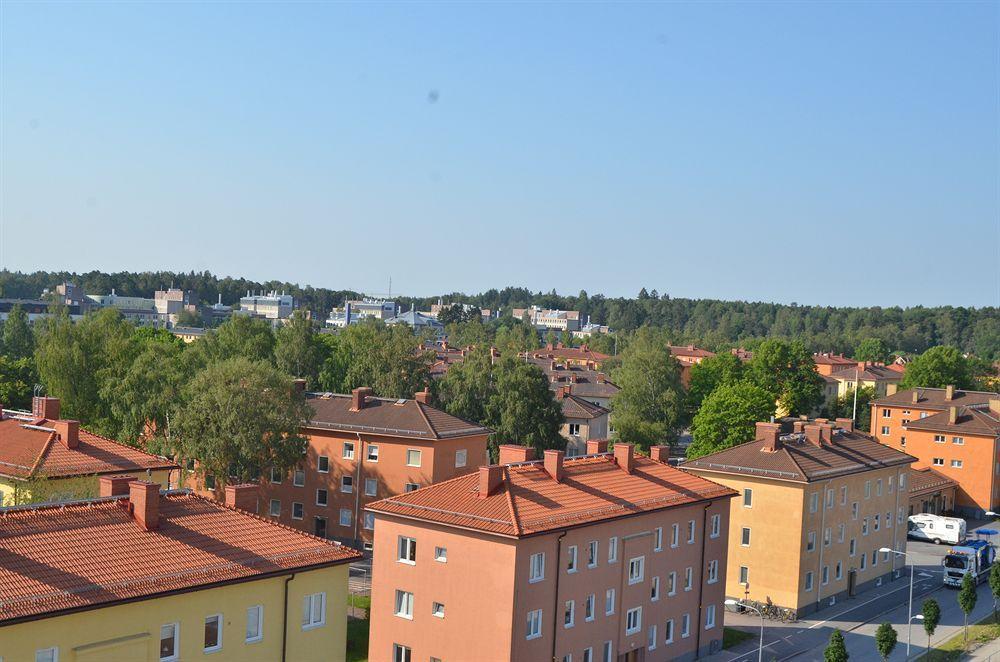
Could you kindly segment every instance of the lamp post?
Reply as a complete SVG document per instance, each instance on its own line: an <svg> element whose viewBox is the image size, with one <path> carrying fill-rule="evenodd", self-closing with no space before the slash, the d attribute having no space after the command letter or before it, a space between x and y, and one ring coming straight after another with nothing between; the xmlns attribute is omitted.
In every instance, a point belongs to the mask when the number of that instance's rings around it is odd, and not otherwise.
<svg viewBox="0 0 1000 662"><path fill-rule="evenodd" d="M910 650L912 623L914 619L913 610L913 595L914 565L910 562L910 581L909 588L908 613L906 651L907 660L910 654ZM904 560L909 555L905 552L898 551L885 547L881 547L878 552L885 553L889 553L904 556Z"/></svg>
<svg viewBox="0 0 1000 662"><path fill-rule="evenodd" d="M723 603L727 606L737 606L756 612L760 617L761 622L760 629L760 636L759 647L758 662L762 662L764 634L764 618L761 610L749 604L733 599L726 599Z"/></svg>
<svg viewBox="0 0 1000 662"><path fill-rule="evenodd" d="M914 620L919 621L924 621L924 614L915 614L908 620L908 628ZM907 643L907 660L909 657L909 640Z"/></svg>

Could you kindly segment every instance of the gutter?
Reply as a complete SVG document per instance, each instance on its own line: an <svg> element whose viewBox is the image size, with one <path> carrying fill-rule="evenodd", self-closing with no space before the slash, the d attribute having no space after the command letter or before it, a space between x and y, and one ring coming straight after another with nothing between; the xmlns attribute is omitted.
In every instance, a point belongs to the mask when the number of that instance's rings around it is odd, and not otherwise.
<svg viewBox="0 0 1000 662"><path fill-rule="evenodd" d="M552 662L556 662L556 642L558 630L559 596L559 587L561 572L562 555L561 557L562 542L567 532L564 531L558 536L556 544L557 548L556 557L555 583L553 613L552 620L553 623L552 628L551 658Z"/></svg>
<svg viewBox="0 0 1000 662"><path fill-rule="evenodd" d="M354 484L355 496L353 539L356 545L358 540L358 521L363 515L360 510L361 482L361 472L364 449L364 442L360 433L356 433L358 441L358 454L356 458L356 467Z"/></svg>
<svg viewBox="0 0 1000 662"><path fill-rule="evenodd" d="M281 647L281 661L286 662L287 644L288 610L288 586L291 580L295 578L296 574L293 573L285 578L284 587L283 618L282 640Z"/></svg>
<svg viewBox="0 0 1000 662"><path fill-rule="evenodd" d="M827 508L826 503L826 494L832 482L832 478L822 486L819 499L821 510L821 517L819 549L817 574L819 581L817 585L817 592L816 605L818 611L821 607L823 580L822 572L825 547L825 517ZM832 545L832 530L831 532L831 547Z"/></svg>
<svg viewBox="0 0 1000 662"><path fill-rule="evenodd" d="M706 557L705 559L708 535L708 510L714 504L711 501L703 507L703 528L701 556L701 568L699 578L698 609L698 617L695 625L696 629L696 642L695 659L701 658L702 634L702 616L704 608L703 601L705 579Z"/></svg>

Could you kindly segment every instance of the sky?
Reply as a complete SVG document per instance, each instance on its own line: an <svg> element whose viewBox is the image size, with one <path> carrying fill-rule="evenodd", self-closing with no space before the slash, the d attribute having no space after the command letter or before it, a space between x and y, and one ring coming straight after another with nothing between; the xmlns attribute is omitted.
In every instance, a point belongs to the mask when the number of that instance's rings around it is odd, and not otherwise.
<svg viewBox="0 0 1000 662"><path fill-rule="evenodd" d="M423 296L512 285L545 291L633 296L643 287L673 296L826 305L1000 305L1000 3L390 3L18 3L0 2L0 267L15 270L196 271L373 292Z"/></svg>

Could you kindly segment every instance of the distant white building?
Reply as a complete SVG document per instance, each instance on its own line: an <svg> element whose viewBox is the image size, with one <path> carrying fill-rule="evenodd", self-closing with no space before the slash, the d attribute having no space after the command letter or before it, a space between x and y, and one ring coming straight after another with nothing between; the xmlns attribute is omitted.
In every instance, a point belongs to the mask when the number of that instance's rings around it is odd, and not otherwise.
<svg viewBox="0 0 1000 662"><path fill-rule="evenodd" d="M429 328L435 331L438 336L442 335L444 331L444 325L434 317L412 309L408 312L404 312L385 321L387 325L405 324L411 327L414 331L418 333L424 329Z"/></svg>
<svg viewBox="0 0 1000 662"><path fill-rule="evenodd" d="M118 310L124 318L139 326L167 326L167 317L159 313L154 299L139 297L123 296L117 295L114 288L109 295L87 295L91 308L101 308L112 307Z"/></svg>
<svg viewBox="0 0 1000 662"><path fill-rule="evenodd" d="M375 318L386 322L399 314L399 307L395 301L373 298L365 298L361 300L346 301L343 308L334 308L326 321L326 326L336 328L343 328L351 324L356 324L367 318Z"/></svg>
<svg viewBox="0 0 1000 662"><path fill-rule="evenodd" d="M248 290L248 294L240 299L240 312L270 320L281 320L288 319L294 310L294 301L293 296L273 291L269 293L253 293Z"/></svg>
<svg viewBox="0 0 1000 662"><path fill-rule="evenodd" d="M537 306L532 306L526 309L513 309L512 314L516 319L526 320L535 326L538 330L575 331L580 330L580 311L566 311L550 309L543 309Z"/></svg>

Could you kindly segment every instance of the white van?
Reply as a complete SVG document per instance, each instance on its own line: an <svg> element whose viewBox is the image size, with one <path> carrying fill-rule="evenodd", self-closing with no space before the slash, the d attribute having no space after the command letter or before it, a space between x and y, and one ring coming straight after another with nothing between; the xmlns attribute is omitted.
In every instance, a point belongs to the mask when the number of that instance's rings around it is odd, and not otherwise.
<svg viewBox="0 0 1000 662"><path fill-rule="evenodd" d="M966 522L962 519L929 514L918 514L909 517L907 536L912 539L932 542L936 544L946 543L954 545L964 542L966 538Z"/></svg>

